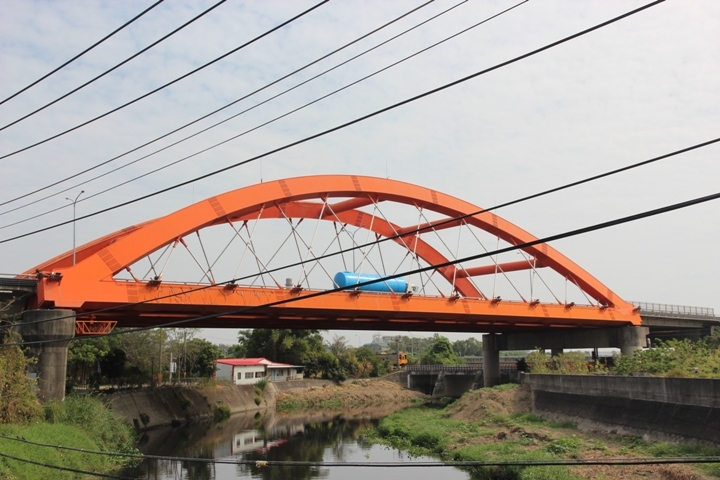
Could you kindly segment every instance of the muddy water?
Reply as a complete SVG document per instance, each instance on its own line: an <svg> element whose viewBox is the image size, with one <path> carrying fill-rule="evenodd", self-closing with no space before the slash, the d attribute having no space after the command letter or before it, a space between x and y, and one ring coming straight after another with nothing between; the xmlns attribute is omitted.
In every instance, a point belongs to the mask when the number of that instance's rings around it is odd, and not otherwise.
<svg viewBox="0 0 720 480"><path fill-rule="evenodd" d="M171 429L154 430L144 435L138 448L145 454L206 459L270 461L339 462L403 462L409 465L401 468L272 466L259 469L253 465L216 464L185 460L147 460L137 467L123 471L122 475L151 480L299 479L310 479L377 480L405 478L416 480L468 480L469 474L450 467L412 467L412 463L436 461L427 457L411 458L404 452L369 443L361 436L364 428L376 426L380 418L367 411L360 414L338 416L329 413L300 416L280 416L271 411L265 414L233 416L229 421L216 425L207 423Z"/></svg>

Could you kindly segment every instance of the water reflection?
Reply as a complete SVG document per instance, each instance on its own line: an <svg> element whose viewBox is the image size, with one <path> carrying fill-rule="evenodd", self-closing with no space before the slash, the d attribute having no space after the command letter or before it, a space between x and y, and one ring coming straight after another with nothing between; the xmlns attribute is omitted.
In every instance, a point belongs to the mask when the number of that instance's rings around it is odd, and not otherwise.
<svg viewBox="0 0 720 480"><path fill-rule="evenodd" d="M411 459L403 452L368 443L361 435L362 431L377 424L377 418L348 418L326 414L298 417L279 416L272 411L262 414L235 416L223 424L213 425L208 423L172 429L156 430L146 433L140 443L139 448L144 454L214 459L322 462L404 462L433 461L428 458ZM392 468L283 466L258 468L253 465L216 464L191 461L159 461L147 460L135 468L126 470L121 474L149 480L193 480L256 479L270 480L289 479L366 479L369 475L375 480L405 478L412 476L418 480L442 477L449 480L469 478L467 474L449 467L430 468L411 467L400 469Z"/></svg>

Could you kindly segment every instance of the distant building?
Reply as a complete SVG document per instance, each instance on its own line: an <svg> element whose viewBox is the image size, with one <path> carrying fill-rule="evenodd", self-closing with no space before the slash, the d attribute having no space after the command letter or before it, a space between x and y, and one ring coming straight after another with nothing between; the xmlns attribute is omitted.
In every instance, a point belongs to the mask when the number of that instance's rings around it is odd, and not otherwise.
<svg viewBox="0 0 720 480"><path fill-rule="evenodd" d="M273 362L264 358L240 358L238 359L218 359L216 362L216 369L217 373L216 378L230 381L237 385L252 385L265 378L271 381L281 381L303 379L302 366L298 366L282 363Z"/></svg>

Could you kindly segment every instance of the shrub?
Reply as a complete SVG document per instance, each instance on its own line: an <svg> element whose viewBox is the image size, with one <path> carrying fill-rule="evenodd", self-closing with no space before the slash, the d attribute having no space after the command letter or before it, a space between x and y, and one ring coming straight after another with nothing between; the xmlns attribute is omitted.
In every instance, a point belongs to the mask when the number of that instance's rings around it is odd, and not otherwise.
<svg viewBox="0 0 720 480"><path fill-rule="evenodd" d="M268 379L266 378L262 378L262 379L255 383L255 387L256 393L259 388L260 393L257 394L259 395L263 392L266 387L268 383Z"/></svg>
<svg viewBox="0 0 720 480"><path fill-rule="evenodd" d="M220 422L226 420L231 417L231 412L230 408L224 405L216 405L213 409L213 422Z"/></svg>
<svg viewBox="0 0 720 480"><path fill-rule="evenodd" d="M0 423L25 423L40 415L42 410L33 390L34 382L27 378L27 371L28 361L18 346L0 348Z"/></svg>
<svg viewBox="0 0 720 480"><path fill-rule="evenodd" d="M98 444L103 450L121 452L135 452L135 435L131 427L117 415L101 400L89 395L72 395L67 397L64 402L54 401L45 405L45 418L50 423L59 423L77 426Z"/></svg>

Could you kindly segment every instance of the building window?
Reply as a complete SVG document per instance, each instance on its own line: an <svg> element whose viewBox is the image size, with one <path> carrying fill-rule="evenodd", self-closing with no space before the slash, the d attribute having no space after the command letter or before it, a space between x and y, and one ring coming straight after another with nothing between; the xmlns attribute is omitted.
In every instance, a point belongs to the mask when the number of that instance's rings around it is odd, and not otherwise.
<svg viewBox="0 0 720 480"><path fill-rule="evenodd" d="M265 375L265 373L263 372L256 372L255 374L255 378L263 378Z"/></svg>
<svg viewBox="0 0 720 480"><path fill-rule="evenodd" d="M237 380L241 380L242 378L242 374L243 373L239 372L237 374Z"/></svg>
<svg viewBox="0 0 720 480"><path fill-rule="evenodd" d="M245 379L250 379L254 378L254 376L253 372L246 372L245 375Z"/></svg>

